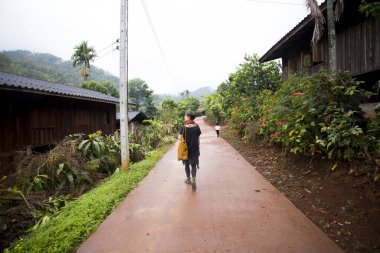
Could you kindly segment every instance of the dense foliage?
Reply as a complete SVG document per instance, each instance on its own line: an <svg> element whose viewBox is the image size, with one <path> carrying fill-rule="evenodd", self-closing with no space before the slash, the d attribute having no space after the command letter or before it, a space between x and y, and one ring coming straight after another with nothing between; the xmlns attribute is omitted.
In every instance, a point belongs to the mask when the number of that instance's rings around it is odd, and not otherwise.
<svg viewBox="0 0 380 253"><path fill-rule="evenodd" d="M119 98L119 92L118 87L117 87L113 84L109 82L99 82L91 80L92 81L85 81L80 84L81 88L86 89L92 90L108 95Z"/></svg>
<svg viewBox="0 0 380 253"><path fill-rule="evenodd" d="M276 93L267 92L262 94L260 103L258 104L261 118L260 125L260 134L270 142L280 142L288 150L296 154L312 154L319 153L325 155L330 159L341 160L349 160L364 156L364 132L365 120L360 112L359 103L369 96L369 93L359 88L360 82L355 81L346 73L329 74L324 72L304 78L293 77L286 81Z"/></svg>
<svg viewBox="0 0 380 253"><path fill-rule="evenodd" d="M245 61L235 73L231 74L227 82L220 85L216 93L205 97L203 104L208 118L212 121L223 121L227 123L242 136L242 140L253 140L265 142L272 145L279 144L288 152L311 156L318 154L334 161L350 160L367 157L372 161L380 156L379 135L379 116L374 120L369 120L363 117L359 104L369 98L373 94L360 88L361 83L351 78L347 72L328 73L323 71L313 75L304 77L292 76L287 81L282 82L278 64L273 62L269 63L260 63L257 56L245 57ZM376 172L373 177L378 178Z"/></svg>
<svg viewBox="0 0 380 253"><path fill-rule="evenodd" d="M80 74L80 67L73 68L71 61L66 61L53 55L44 53L34 53L24 50L18 50L14 51L4 51L0 52L0 71L6 72L29 77L41 80L77 86L80 86L80 84L83 80ZM108 73L101 69L91 65L91 79L100 82L110 82L116 86L119 82L119 78Z"/></svg>
<svg viewBox="0 0 380 253"><path fill-rule="evenodd" d="M372 1L362 0L362 2L359 7L359 11L363 13L368 17L372 17L378 19L380 19L380 2L378 1Z"/></svg>
<svg viewBox="0 0 380 253"><path fill-rule="evenodd" d="M12 244L10 248L5 250L5 252L26 252L30 253L35 252L73 252L103 221L118 205L132 189L134 189L137 185L147 174L154 166L159 159L167 150L168 146L152 152L148 158L138 163L132 164L127 171L118 171L101 184L76 200L69 203L64 207L43 227L39 227L24 238Z"/></svg>
<svg viewBox="0 0 380 253"><path fill-rule="evenodd" d="M157 112L157 109L153 101L154 99L153 95L153 91L149 89L149 87L145 81L139 78L137 78L129 80L128 85L128 95L130 100L136 104L136 109L137 111L141 110L147 114L149 116L155 116Z"/></svg>

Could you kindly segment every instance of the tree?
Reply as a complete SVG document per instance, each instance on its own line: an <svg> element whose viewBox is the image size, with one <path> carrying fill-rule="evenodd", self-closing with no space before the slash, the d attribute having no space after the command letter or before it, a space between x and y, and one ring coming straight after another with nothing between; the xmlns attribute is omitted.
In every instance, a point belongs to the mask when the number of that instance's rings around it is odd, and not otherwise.
<svg viewBox="0 0 380 253"><path fill-rule="evenodd" d="M157 108L154 103L154 99L153 96L148 96L150 97L146 98L146 107L145 111L146 113L149 117L153 117L157 115Z"/></svg>
<svg viewBox="0 0 380 253"><path fill-rule="evenodd" d="M138 111L143 109L147 114L153 113L156 109L153 109L154 105L153 100L153 91L149 89L149 87L144 80L143 80L139 78L134 78L136 79L129 80L128 94L130 99L135 103L136 103L136 110Z"/></svg>
<svg viewBox="0 0 380 253"><path fill-rule="evenodd" d="M213 94L210 94L205 96L203 102L203 106L206 112L206 115L208 119L214 122L221 122L225 116L223 112L222 101L223 99L218 92Z"/></svg>
<svg viewBox="0 0 380 253"><path fill-rule="evenodd" d="M183 99L184 98L188 99L189 97L190 91L188 90L186 90L182 92L181 91L180 95Z"/></svg>
<svg viewBox="0 0 380 253"><path fill-rule="evenodd" d="M343 8L344 0L337 0L336 2L335 11L334 8L334 0L327 0L327 21L328 37L329 59L329 71L336 71L337 69L336 44L336 40L335 21L338 21L343 12ZM311 14L314 18L315 22L314 30L312 40L312 44L316 45L321 38L323 33L323 28L325 21L324 17L320 9L316 0L306 0L306 7L310 10Z"/></svg>
<svg viewBox="0 0 380 253"><path fill-rule="evenodd" d="M200 106L200 102L197 98L193 97L190 97L186 99L181 103L183 103L185 108L187 109L185 110L189 110L195 112L196 112Z"/></svg>
<svg viewBox="0 0 380 253"><path fill-rule="evenodd" d="M164 127L166 127L168 133L177 131L182 123L183 119L183 115L181 115L181 113L178 107L178 104L171 98L165 98L160 107L159 118L164 124Z"/></svg>
<svg viewBox="0 0 380 253"><path fill-rule="evenodd" d="M119 92L115 85L110 82L103 82L89 81L85 81L81 83L81 88L92 90L108 95L115 97L119 97Z"/></svg>
<svg viewBox="0 0 380 253"><path fill-rule="evenodd" d="M96 58L96 53L94 48L93 47L89 47L87 41L83 41L83 42L79 44L74 47L74 53L71 58L72 60L73 67L78 67L76 66L82 65L81 74L84 80L87 80L89 75L90 75L90 61L94 61L95 56Z"/></svg>

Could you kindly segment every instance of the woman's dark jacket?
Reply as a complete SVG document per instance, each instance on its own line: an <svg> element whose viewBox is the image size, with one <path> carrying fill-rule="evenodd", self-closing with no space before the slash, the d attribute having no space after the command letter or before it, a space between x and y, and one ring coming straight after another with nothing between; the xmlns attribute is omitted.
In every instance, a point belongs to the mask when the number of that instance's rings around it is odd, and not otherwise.
<svg viewBox="0 0 380 253"><path fill-rule="evenodd" d="M186 125L186 143L188 148L188 152L189 162L192 165L199 165L199 157L200 153L199 146L199 137L201 133L201 131L198 125L196 124L189 124L191 125ZM180 130L180 134L183 136L185 135L183 130L184 130L183 126Z"/></svg>

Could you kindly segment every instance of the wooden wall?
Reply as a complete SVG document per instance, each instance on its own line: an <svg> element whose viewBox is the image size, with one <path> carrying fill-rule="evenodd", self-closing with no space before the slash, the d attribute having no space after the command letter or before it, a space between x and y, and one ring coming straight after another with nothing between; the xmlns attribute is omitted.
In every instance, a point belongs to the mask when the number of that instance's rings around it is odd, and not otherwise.
<svg viewBox="0 0 380 253"><path fill-rule="evenodd" d="M373 18L364 18L356 15L355 17L347 16L336 25L337 35L337 66L338 70L349 71L353 77L361 75L365 78L364 74L380 70L380 21ZM322 68L328 68L328 58L327 29L325 27L325 34L319 43L313 47L310 45L311 37L306 40L299 41L300 45L293 47L283 58L283 62L285 77L288 73L296 73L305 75L317 72ZM311 54L312 61L312 65L309 66L305 61L307 54ZM304 49L305 43L307 43L308 48Z"/></svg>
<svg viewBox="0 0 380 253"><path fill-rule="evenodd" d="M366 19L352 25L337 33L337 67L341 70L348 70L354 76L380 69L380 21L372 18L370 19Z"/></svg>
<svg viewBox="0 0 380 253"><path fill-rule="evenodd" d="M100 130L105 134L112 134L116 129L116 105L107 103L77 99L28 93L13 91L0 90L0 153L9 152L19 150L25 150L27 146L36 147L50 145L60 141L67 135L75 133L81 133L88 134Z"/></svg>

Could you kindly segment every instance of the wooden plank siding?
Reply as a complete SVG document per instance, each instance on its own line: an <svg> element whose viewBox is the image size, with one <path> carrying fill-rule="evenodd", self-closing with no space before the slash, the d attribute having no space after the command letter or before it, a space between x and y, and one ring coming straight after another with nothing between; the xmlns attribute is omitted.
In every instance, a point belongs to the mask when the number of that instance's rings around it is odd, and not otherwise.
<svg viewBox="0 0 380 253"><path fill-rule="evenodd" d="M21 150L25 150L27 146L36 147L50 145L58 142L69 134L80 133L88 134L100 130L105 134L112 134L116 129L116 104L70 98L36 94L5 90L0 90L0 153Z"/></svg>
<svg viewBox="0 0 380 253"><path fill-rule="evenodd" d="M337 69L340 70L349 71L352 76L362 75L373 71L380 70L380 21L372 18L368 18L358 20L354 23L341 27L338 26L337 33ZM300 75L306 75L317 72L322 68L328 69L328 47L326 33L319 43L315 47L310 45L308 49L300 51L300 47L294 49L298 49L298 53L287 54L283 56L285 64L283 70L286 77L288 70L290 74L296 73ZM309 53L310 51L312 55L313 66L309 67L304 64L304 56Z"/></svg>
<svg viewBox="0 0 380 253"><path fill-rule="evenodd" d="M355 76L380 69L380 21L376 21L375 19L365 19L337 33L337 68L340 70L345 70L350 71L353 76Z"/></svg>

